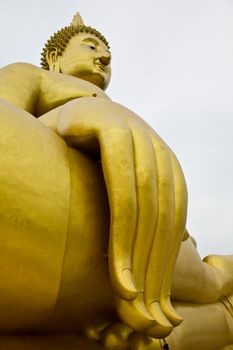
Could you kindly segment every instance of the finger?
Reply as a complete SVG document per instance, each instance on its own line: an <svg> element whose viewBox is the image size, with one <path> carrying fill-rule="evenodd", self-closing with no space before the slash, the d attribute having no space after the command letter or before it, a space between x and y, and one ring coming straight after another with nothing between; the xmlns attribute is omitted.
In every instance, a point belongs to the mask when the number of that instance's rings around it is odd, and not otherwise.
<svg viewBox="0 0 233 350"><path fill-rule="evenodd" d="M160 297L162 282L164 277L164 273L169 252L168 246L169 246L172 235L174 212L174 189L172 169L170 154L166 145L155 133L151 134L156 159L158 192L158 212L157 225L148 263L145 282L145 300L146 304L156 321L156 325L147 330L148 334L158 337L165 337L171 332L172 326L162 311L160 303Z"/></svg>
<svg viewBox="0 0 233 350"><path fill-rule="evenodd" d="M154 323L154 319L145 306L144 295L144 291L145 277L149 254L153 240L156 225L157 211L157 195L156 176L155 157L152 143L147 131L137 122L131 121L129 125L133 136L135 160L136 187L137 201L137 210L138 212L136 234L132 254L132 268L137 290L140 291L135 299L129 304L127 304L122 301L120 306L121 310L121 314L124 314L124 321L134 329L139 331L149 327Z"/></svg>
<svg viewBox="0 0 233 350"><path fill-rule="evenodd" d="M77 147L79 146L84 147L92 142L92 140L97 140L100 146L101 158L104 177L108 195L111 216L110 221L109 254L109 263L110 275L113 288L117 295L126 300L131 300L135 298L137 294L132 273L131 258L131 253L133 245L136 227L137 207L135 187L134 162L134 152L131 132L125 122L119 119L119 107L108 100L95 98L83 98L77 101L73 101L66 105L60 112L58 130L69 143Z"/></svg>
<svg viewBox="0 0 233 350"><path fill-rule="evenodd" d="M137 290L135 286L132 270L131 259L131 252L133 248L136 227L137 213L137 205L135 187L134 162L134 153L132 141L132 136L130 130L124 126L117 123L112 129L112 123L110 128L106 130L106 124L103 131L99 132L102 164L103 172L107 189L110 208L110 226L109 249L109 268L112 285L117 295L127 300L133 300L136 296Z"/></svg>
<svg viewBox="0 0 233 350"><path fill-rule="evenodd" d="M164 313L174 326L178 325L182 322L182 318L179 316L171 305L170 296L171 283L174 267L178 253L183 235L184 230L183 226L186 220L187 210L187 191L185 181L182 170L177 159L172 151L170 150L171 161L172 165L172 169L174 180L174 200L176 201L175 205L174 220L174 225L172 235L172 239L169 245L170 249L169 257L167 260L167 267L165 267L160 299L161 306ZM145 127L152 136L152 138L156 136L156 134L152 128L146 123L142 121ZM159 309L159 305L157 303L156 308Z"/></svg>
<svg viewBox="0 0 233 350"><path fill-rule="evenodd" d="M155 322L153 316L150 314L145 305L143 293L138 293L137 297L133 300L131 301L127 301L120 298L116 298L116 308L118 315L123 322L133 329L141 332L146 330L149 327L153 326L154 322Z"/></svg>
<svg viewBox="0 0 233 350"><path fill-rule="evenodd" d="M161 304L163 311L173 325L176 326L182 322L182 318L178 315L172 306L170 300L171 289L171 285L172 277L176 261L178 254L185 230L186 219L187 213L187 191L185 181L181 167L174 154L171 151L171 159L173 172L174 182L174 190L175 204L174 221L172 235L169 252L169 259L168 259L161 290Z"/></svg>
<svg viewBox="0 0 233 350"><path fill-rule="evenodd" d="M145 276L148 260L148 252L150 252L153 241L156 226L157 214L157 187L156 183L157 175L156 170L154 149L148 132L137 123L131 123L130 125L132 132L134 145L135 161L136 189L138 209L138 213L136 233L133 249L132 258L132 264L133 272L138 291L144 292Z"/></svg>

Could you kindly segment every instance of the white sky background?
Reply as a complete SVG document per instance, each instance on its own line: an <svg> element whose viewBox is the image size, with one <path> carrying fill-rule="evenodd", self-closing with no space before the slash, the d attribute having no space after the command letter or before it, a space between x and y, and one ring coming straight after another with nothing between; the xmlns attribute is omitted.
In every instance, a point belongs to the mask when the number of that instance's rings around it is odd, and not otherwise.
<svg viewBox="0 0 233 350"><path fill-rule="evenodd" d="M202 256L211 253L233 254L233 87L233 0L146 0L138 2L134 0L68 0L9 0L5 1L1 0L0 11L1 47L0 66L17 61L21 61L39 65L41 49L49 36L62 27L69 24L74 13L80 11L86 24L95 27L105 35L110 44L113 57L112 64L112 80L107 92L112 99L130 108L146 120L156 130L175 152L182 165L186 178L189 194L188 230L197 238L199 251Z"/></svg>

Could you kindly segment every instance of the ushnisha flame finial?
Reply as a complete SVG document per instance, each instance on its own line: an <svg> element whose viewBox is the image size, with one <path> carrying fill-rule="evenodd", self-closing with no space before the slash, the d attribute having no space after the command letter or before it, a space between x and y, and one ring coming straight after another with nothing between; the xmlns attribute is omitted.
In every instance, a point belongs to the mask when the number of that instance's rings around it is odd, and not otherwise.
<svg viewBox="0 0 233 350"><path fill-rule="evenodd" d="M71 25L76 26L84 25L84 22L79 12L77 12L73 17L73 19Z"/></svg>

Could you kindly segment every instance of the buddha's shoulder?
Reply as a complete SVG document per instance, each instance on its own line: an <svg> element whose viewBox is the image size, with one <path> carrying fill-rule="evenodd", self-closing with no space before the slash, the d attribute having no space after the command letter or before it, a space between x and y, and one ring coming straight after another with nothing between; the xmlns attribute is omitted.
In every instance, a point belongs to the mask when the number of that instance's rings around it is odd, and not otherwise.
<svg viewBox="0 0 233 350"><path fill-rule="evenodd" d="M6 73L11 74L15 74L13 75L20 74L40 74L41 68L29 63L19 62L15 62L17 63L12 63L1 68L0 70L0 74Z"/></svg>
<svg viewBox="0 0 233 350"><path fill-rule="evenodd" d="M14 62L16 63L12 63L5 66L0 69L4 69L13 70L19 69L26 70L40 70L40 68L32 64L24 62Z"/></svg>

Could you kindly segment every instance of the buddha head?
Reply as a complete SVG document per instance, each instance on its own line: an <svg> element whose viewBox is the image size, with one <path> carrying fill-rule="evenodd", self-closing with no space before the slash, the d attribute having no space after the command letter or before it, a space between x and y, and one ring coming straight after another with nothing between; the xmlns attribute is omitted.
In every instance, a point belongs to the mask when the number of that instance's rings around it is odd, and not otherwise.
<svg viewBox="0 0 233 350"><path fill-rule="evenodd" d="M104 36L94 28L85 26L79 14L76 14L70 26L63 28L50 37L45 46L42 53L41 65L44 69L69 75L89 81L104 90L106 89L109 83L111 75L111 68L110 66L111 56L108 43Z"/></svg>

